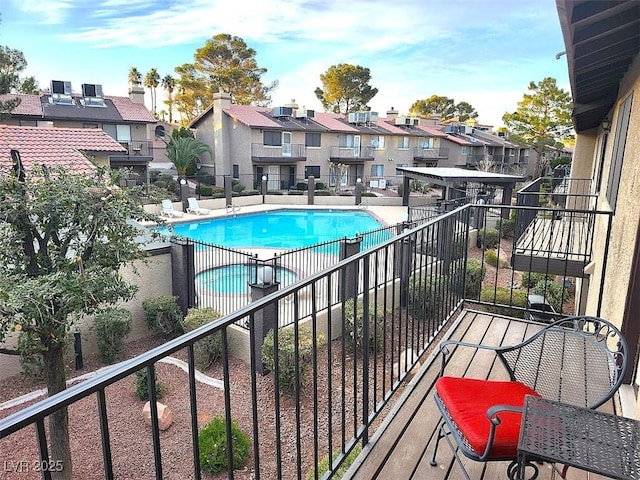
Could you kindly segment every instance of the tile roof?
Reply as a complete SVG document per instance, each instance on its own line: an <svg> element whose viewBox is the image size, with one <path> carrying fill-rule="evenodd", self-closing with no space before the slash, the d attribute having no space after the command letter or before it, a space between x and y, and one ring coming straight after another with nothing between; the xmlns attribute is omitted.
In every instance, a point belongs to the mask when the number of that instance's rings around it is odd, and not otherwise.
<svg viewBox="0 0 640 480"><path fill-rule="evenodd" d="M280 125L263 114L271 112L271 108L261 107L256 107L244 105L238 105L232 104L230 107L222 110L227 114L236 120L250 127L265 128L280 128Z"/></svg>
<svg viewBox="0 0 640 480"><path fill-rule="evenodd" d="M104 98L112 101L113 104L121 116L123 120L127 121L136 122L155 123L156 119L151 114L143 104L133 102L129 97L105 96Z"/></svg>
<svg viewBox="0 0 640 480"><path fill-rule="evenodd" d="M0 101L3 102L17 97L21 99L20 105L11 113L22 115L34 115L42 118L43 113L40 99L38 95L16 94L2 94L0 97Z"/></svg>
<svg viewBox="0 0 640 480"><path fill-rule="evenodd" d="M96 167L81 152L123 153L127 150L100 129L52 128L0 125L0 169L10 168L12 164L10 150L14 149L19 151L23 165L27 172L34 166L45 165L49 167L62 167L74 173L92 172Z"/></svg>
<svg viewBox="0 0 640 480"><path fill-rule="evenodd" d="M453 135L445 134L445 139L457 144L465 146L469 146L474 144L472 142L458 137Z"/></svg>
<svg viewBox="0 0 640 480"><path fill-rule="evenodd" d="M417 128L426 132L428 136L439 137L445 137L446 135L443 130L443 127L420 125Z"/></svg>
<svg viewBox="0 0 640 480"><path fill-rule="evenodd" d="M344 121L344 117L339 114L319 112L315 112L313 120L317 123L328 129L332 131L339 131L353 133L357 133L360 131L356 128L355 128Z"/></svg>

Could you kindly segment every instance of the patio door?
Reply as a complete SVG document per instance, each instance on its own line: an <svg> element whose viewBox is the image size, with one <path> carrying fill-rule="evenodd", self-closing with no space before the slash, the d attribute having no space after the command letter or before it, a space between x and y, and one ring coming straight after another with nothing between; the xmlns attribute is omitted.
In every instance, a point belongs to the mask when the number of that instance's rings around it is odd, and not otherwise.
<svg viewBox="0 0 640 480"><path fill-rule="evenodd" d="M358 157L360 156L361 148L361 136L359 135L354 135L353 140L353 151L354 157Z"/></svg>
<svg viewBox="0 0 640 480"><path fill-rule="evenodd" d="M267 182L268 190L272 191L276 191L280 190L280 165L269 165L267 172L268 181Z"/></svg>
<svg viewBox="0 0 640 480"><path fill-rule="evenodd" d="M292 153L292 136L291 132L282 132L282 156L285 157L291 157Z"/></svg>

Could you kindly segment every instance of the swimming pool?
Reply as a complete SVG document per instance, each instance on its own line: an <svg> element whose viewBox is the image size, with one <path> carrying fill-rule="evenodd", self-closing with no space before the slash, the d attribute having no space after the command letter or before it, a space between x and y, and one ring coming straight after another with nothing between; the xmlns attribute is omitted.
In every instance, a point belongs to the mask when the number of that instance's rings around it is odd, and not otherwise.
<svg viewBox="0 0 640 480"><path fill-rule="evenodd" d="M284 209L263 212L228 216L213 219L176 223L172 225L173 234L201 242L228 247L263 248L295 249L345 237L352 238L357 234L379 229L384 226L369 213L363 211L326 209L322 210ZM169 234L169 230L164 226L160 233Z"/></svg>
<svg viewBox="0 0 640 480"><path fill-rule="evenodd" d="M232 264L208 269L196 275L196 285L205 291L216 294L230 294L239 295L246 294L250 292L249 286L252 273L252 268L255 269L255 265L243 264ZM289 269L279 266L275 266L275 275L279 282L284 285L289 285L297 281L298 277L296 273ZM258 277L258 282L261 282L260 277Z"/></svg>

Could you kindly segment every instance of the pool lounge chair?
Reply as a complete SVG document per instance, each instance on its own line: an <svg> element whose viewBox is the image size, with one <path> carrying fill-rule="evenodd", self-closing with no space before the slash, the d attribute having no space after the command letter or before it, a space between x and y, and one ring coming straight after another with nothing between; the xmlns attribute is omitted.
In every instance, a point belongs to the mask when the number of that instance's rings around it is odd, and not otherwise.
<svg viewBox="0 0 640 480"><path fill-rule="evenodd" d="M174 210L171 200L167 199L162 200L162 207L160 212L160 216L165 216L170 218L175 217L182 217L184 213L180 211Z"/></svg>
<svg viewBox="0 0 640 480"><path fill-rule="evenodd" d="M193 197L189 197L188 200L188 208L186 209L187 213L190 213L198 215L203 214L207 214L211 211L208 209L199 207L197 199Z"/></svg>

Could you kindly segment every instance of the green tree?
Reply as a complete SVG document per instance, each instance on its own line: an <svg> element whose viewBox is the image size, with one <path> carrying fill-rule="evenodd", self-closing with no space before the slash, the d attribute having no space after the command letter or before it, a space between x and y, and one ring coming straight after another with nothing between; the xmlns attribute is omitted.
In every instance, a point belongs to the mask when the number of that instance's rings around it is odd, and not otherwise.
<svg viewBox="0 0 640 480"><path fill-rule="evenodd" d="M209 146L193 136L184 136L177 130L171 134L167 143L167 154L168 158L174 165L179 176L184 177L195 172L197 167L197 163L201 155L208 153L213 159L213 152Z"/></svg>
<svg viewBox="0 0 640 480"><path fill-rule="evenodd" d="M169 119L169 123L173 123L173 116L174 100L173 93L176 86L176 81L172 76L167 74L163 77L161 82L163 87L167 93L167 98L164 102L168 109Z"/></svg>
<svg viewBox="0 0 640 480"><path fill-rule="evenodd" d="M151 68L147 73L144 80L144 86L150 89L151 95L152 108L152 112L155 118L157 113L156 110L156 100L157 88L160 83L160 76L156 68Z"/></svg>
<svg viewBox="0 0 640 480"><path fill-rule="evenodd" d="M558 142L573 137L571 114L571 97L568 92L558 87L554 78L548 77L537 83L531 81L528 88L530 93L525 93L522 101L518 102L516 111L512 113L505 113L502 119L509 131L514 133L520 138L531 146L537 154L537 160L535 173L537 177L543 175L548 165L548 158L545 157L544 152L548 145L553 145Z"/></svg>
<svg viewBox="0 0 640 480"><path fill-rule="evenodd" d="M213 87L207 79L199 74L193 64L184 64L175 68L175 71L179 77L176 82L178 87L175 97L175 102L176 108L180 115L182 125L188 125L191 121L204 112L211 103L213 92Z"/></svg>
<svg viewBox="0 0 640 480"><path fill-rule="evenodd" d="M142 81L142 75L136 67L131 67L128 74L128 80L129 84L133 86L137 86L141 85Z"/></svg>
<svg viewBox="0 0 640 480"><path fill-rule="evenodd" d="M261 77L267 72L266 68L259 67L255 59L256 51L248 46L242 38L225 34L218 34L207 40L204 46L196 50L194 57L194 68L198 75L207 79L213 92L224 91L231 95L232 102L243 105L268 105L271 100L271 93L277 86L276 80L269 85L262 84Z"/></svg>
<svg viewBox="0 0 640 480"><path fill-rule="evenodd" d="M449 120L457 117L461 121L463 122L469 119L476 119L478 114L474 107L467 102L460 102L456 104L454 99L444 96L433 95L426 99L416 100L411 106L409 110L410 115L419 116L439 115L442 120Z"/></svg>
<svg viewBox="0 0 640 480"><path fill-rule="evenodd" d="M27 68L27 62L22 51L5 46L0 46L0 95L20 93L33 94L39 91L36 79L32 76L21 79L19 74ZM0 101L0 117L10 114L20 103L20 98L9 96Z"/></svg>
<svg viewBox="0 0 640 480"><path fill-rule="evenodd" d="M349 64L337 64L329 67L325 73L319 76L322 83L322 88L316 88L315 95L321 102L325 110L344 114L356 111L368 110L367 104L378 93L378 89L370 86L371 75L369 69L361 66Z"/></svg>
<svg viewBox="0 0 640 480"><path fill-rule="evenodd" d="M72 336L75 321L83 316L98 313L101 309L132 297L138 287L127 282L119 272L120 268L145 255L138 241L139 231L130 221L154 220L155 216L146 213L141 206L137 189L119 189L111 176L119 173L104 167L97 168L92 174L72 175L61 169L34 168L26 174L21 166L19 154L11 152L15 168L0 175L0 336L0 354L21 354L6 343L12 332L30 336L36 343L43 362L48 394L53 395L66 389L66 377L63 353ZM53 476L57 479L72 479L67 408L53 413L48 417L52 460L63 462L64 468Z"/></svg>

